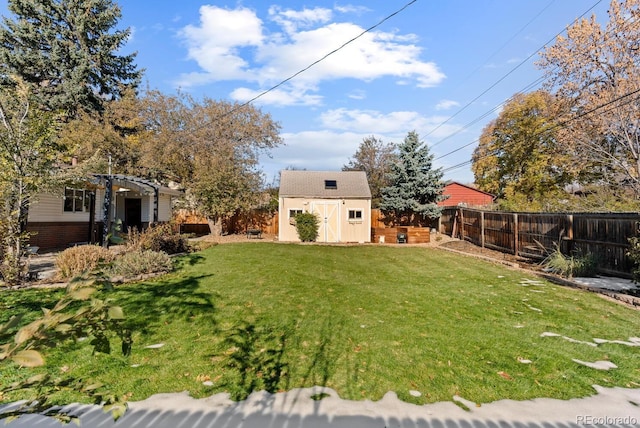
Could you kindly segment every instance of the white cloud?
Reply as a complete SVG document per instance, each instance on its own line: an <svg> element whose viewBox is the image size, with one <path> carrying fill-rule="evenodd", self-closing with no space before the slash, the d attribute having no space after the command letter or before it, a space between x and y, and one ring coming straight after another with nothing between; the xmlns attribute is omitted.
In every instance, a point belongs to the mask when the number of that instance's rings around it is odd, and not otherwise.
<svg viewBox="0 0 640 428"><path fill-rule="evenodd" d="M280 106L307 105L307 106L320 105L322 102L322 96L312 94L302 91L287 91L276 89L265 94L261 95L264 91L258 91L242 87L234 90L230 94L231 98L240 102L247 102L259 96L261 96L253 102L256 104Z"/></svg>
<svg viewBox="0 0 640 428"><path fill-rule="evenodd" d="M321 24L329 22L332 19L333 13L331 9L321 8L308 9L306 8L300 11L289 9L284 10L277 6L272 6L269 10L269 14L272 20L280 25L284 29L287 34L293 34L300 28L310 28L315 24Z"/></svg>
<svg viewBox="0 0 640 428"><path fill-rule="evenodd" d="M335 9L337 12L346 14L349 13L362 14L366 12L370 12L368 11L372 10L364 6L347 5L341 6L337 5L336 4Z"/></svg>
<svg viewBox="0 0 640 428"><path fill-rule="evenodd" d="M200 10L200 24L185 26L180 34L188 48L188 58L195 60L202 70L200 73L182 75L179 84L184 87L219 81L243 80L258 86L253 92L261 92L309 66L365 31L361 26L347 22L330 22L333 17L333 10L324 8L295 10L271 7L270 18L278 27L274 29L267 28L262 20L252 10L242 7L230 10L212 6L203 6ZM324 81L340 79L355 79L370 81L384 77L393 77L400 84L410 84L424 88L438 85L445 77L435 63L421 60L422 50L415 35L393 32L371 31L326 58L278 89L282 93L270 98L284 105L288 98L293 105L308 102L314 105L318 103L320 84ZM239 101L246 97L248 89L240 88L233 92ZM292 92L287 98L283 96L282 92Z"/></svg>
<svg viewBox="0 0 640 428"><path fill-rule="evenodd" d="M445 121L446 117L438 116L426 117L415 111L399 111L387 113L371 110L349 110L344 108L329 110L321 114L320 119L322 126L332 129L344 131L364 133L368 135L375 134L392 135L397 141L405 137L408 131L416 130L421 135L431 134L428 136L433 140L443 138L460 129L459 125L451 124L440 125Z"/></svg>
<svg viewBox="0 0 640 428"><path fill-rule="evenodd" d="M444 99L446 100L442 100L435 106L436 110L447 110L460 105L458 102L452 100L448 100Z"/></svg>
<svg viewBox="0 0 640 428"><path fill-rule="evenodd" d="M286 133L280 134L286 144L272 151L272 157L268 159L262 159L261 163L268 175L272 176L280 170L290 167L311 170L339 170L356 151L363 139L372 134L367 134L351 132L335 132L327 130L320 131L307 131L296 133Z"/></svg>
<svg viewBox="0 0 640 428"><path fill-rule="evenodd" d="M255 47L261 45L264 37L262 33L262 21L256 16L254 12L246 8L231 10L205 5L200 8L200 26L187 25L179 34L187 41L188 49L188 58L195 60L205 73L209 75L209 79L196 78L195 84L201 83L206 80L210 82L215 81L250 77L248 70L249 62L243 58L240 48L247 47ZM181 81L183 86L190 86L195 83L189 80L190 75L183 75Z"/></svg>
<svg viewBox="0 0 640 428"><path fill-rule="evenodd" d="M349 98L357 100L361 100L366 99L367 95L367 93L363 90L354 90L347 94L347 95Z"/></svg>
<svg viewBox="0 0 640 428"><path fill-rule="evenodd" d="M363 139L373 135L385 142L400 143L411 129L404 129L399 132L381 133L369 131L362 132L350 131L336 131L328 130L306 131L294 133L286 133L280 134L286 144L273 150L270 157L264 156L260 161L269 183L278 177L278 172L288 167L294 167L298 169L315 170L340 170L349 160L357 150ZM443 161L436 161L435 167L443 166Z"/></svg>
<svg viewBox="0 0 640 428"><path fill-rule="evenodd" d="M130 28L129 26L129 35L127 39L127 42L130 43L134 41L135 41L135 37L137 32L137 28L135 26L131 26Z"/></svg>

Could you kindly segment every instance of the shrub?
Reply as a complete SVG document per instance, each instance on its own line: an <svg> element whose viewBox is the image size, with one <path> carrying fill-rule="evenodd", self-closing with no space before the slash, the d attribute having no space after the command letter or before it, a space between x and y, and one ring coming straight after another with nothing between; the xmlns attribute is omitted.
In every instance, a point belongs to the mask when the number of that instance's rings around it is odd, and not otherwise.
<svg viewBox="0 0 640 428"><path fill-rule="evenodd" d="M103 300L95 297L100 282L92 279L88 280L71 281L67 287L67 293L51 308L42 311L41 316L28 324L22 325L23 315L12 316L6 324L0 324L0 339L7 342L0 345L0 369L5 373L12 373L12 365L20 367L21 371L45 365L44 351L57 346L84 338L88 338L94 352L111 353L111 342L115 336L121 340L122 355L126 356L130 355L132 344L132 332L123 324L124 316L122 308L111 304L111 299ZM104 387L101 383L85 378L71 370L68 372L55 375L35 372L23 376L14 383L0 382L0 399L7 401L15 401L12 396L15 392L23 400L4 407L0 413L0 420L5 419L6 423L23 415L38 414L54 418L63 423L74 421L79 424L78 415L74 410L52 405L52 398L58 394L73 391L90 399L112 413L115 420L127 410L126 402L128 395L118 397ZM100 360L96 360L96 364L100 365Z"/></svg>
<svg viewBox="0 0 640 428"><path fill-rule="evenodd" d="M128 234L127 245L130 249L137 250L149 250L158 252L162 251L168 254L186 253L191 251L191 247L186 237L175 232L170 224L161 224L152 226L141 232L134 230L129 230Z"/></svg>
<svg viewBox="0 0 640 428"><path fill-rule="evenodd" d="M318 236L319 223L319 219L315 214L306 212L307 213L300 213L295 216L296 228L299 239L303 242L311 242L316 240Z"/></svg>
<svg viewBox="0 0 640 428"><path fill-rule="evenodd" d="M628 240L630 247L626 254L632 261L634 265L632 272L633 277L633 281L637 283L640 282L640 238L636 237L628 238Z"/></svg>
<svg viewBox="0 0 640 428"><path fill-rule="evenodd" d="M576 253L572 255L566 255L561 252L559 248L557 248L548 255L542 263L548 271L552 272L567 278L576 277L592 277L596 275L597 271L597 259L590 253L584 254Z"/></svg>
<svg viewBox="0 0 640 428"><path fill-rule="evenodd" d="M135 251L126 252L117 257L111 265L109 273L116 276L133 277L143 274L159 273L172 271L173 266L172 261L168 254L163 252L158 252L150 250L133 250Z"/></svg>
<svg viewBox="0 0 640 428"><path fill-rule="evenodd" d="M69 279L97 269L103 265L110 263L115 257L114 253L107 249L96 245L82 245L66 249L57 256L55 260L55 264L62 279Z"/></svg>

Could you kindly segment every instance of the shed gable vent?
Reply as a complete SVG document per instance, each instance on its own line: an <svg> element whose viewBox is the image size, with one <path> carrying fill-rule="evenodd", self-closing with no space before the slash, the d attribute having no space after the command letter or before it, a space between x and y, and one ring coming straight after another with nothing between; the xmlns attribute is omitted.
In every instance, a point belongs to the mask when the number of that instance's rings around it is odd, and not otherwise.
<svg viewBox="0 0 640 428"><path fill-rule="evenodd" d="M335 180L326 180L324 181L325 185L325 189L337 189L337 181Z"/></svg>

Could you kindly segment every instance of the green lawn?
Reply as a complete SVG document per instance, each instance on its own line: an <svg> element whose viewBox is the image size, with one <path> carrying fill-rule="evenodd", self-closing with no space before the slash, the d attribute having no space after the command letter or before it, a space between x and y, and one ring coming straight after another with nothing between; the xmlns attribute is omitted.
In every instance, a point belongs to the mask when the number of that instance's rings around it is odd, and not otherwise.
<svg viewBox="0 0 640 428"><path fill-rule="evenodd" d="M594 294L553 285L516 270L432 248L377 246L330 246L263 243L219 245L179 259L179 270L158 280L118 287L107 295L124 308L127 321L134 330L134 348L129 358L117 354L92 356L86 341L61 347L47 354L47 369L59 374L61 369L100 380L120 394L131 392L131 400L141 400L155 393L188 391L197 398L228 390L238 400L254 390L280 391L316 385L329 386L346 399L379 399L388 391L394 391L405 401L420 403L450 400L455 393L480 404L504 398L527 399L538 397L572 398L595 393L590 385L640 387L640 348L608 343L596 347L540 335L547 331L589 343L595 338L622 340L640 336L640 312L603 299ZM17 313L32 311L34 317L41 304L50 307L62 292L41 291L0 292L0 323ZM600 371L574 363L573 358L585 361L610 360L619 367L610 371ZM0 382L7 382L32 371L14 368L0 376ZM411 397L409 390L421 391L422 397ZM78 397L62 395L59 400L74 400ZM144 348L152 344L165 344L155 349Z"/></svg>

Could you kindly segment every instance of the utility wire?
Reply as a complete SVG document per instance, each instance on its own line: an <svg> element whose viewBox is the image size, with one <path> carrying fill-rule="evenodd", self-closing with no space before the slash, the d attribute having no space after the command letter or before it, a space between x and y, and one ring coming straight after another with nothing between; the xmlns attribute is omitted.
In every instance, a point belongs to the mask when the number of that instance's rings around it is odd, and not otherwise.
<svg viewBox="0 0 640 428"><path fill-rule="evenodd" d="M375 24L364 30L359 34L323 56L309 65L255 96L247 101L236 106L227 112L213 118L209 121L191 131L192 132L202 129L215 121L230 115L243 108L295 78L326 59L373 30L402 12L410 6L417 2L417 0L411 0L402 7L384 18Z"/></svg>
<svg viewBox="0 0 640 428"><path fill-rule="evenodd" d="M485 64L491 60L500 52L520 34L527 28L545 12L556 0L551 0L543 9L534 16L525 24L514 34L495 51L485 60L483 65L480 65L465 78L461 83L465 82L472 76L480 70Z"/></svg>
<svg viewBox="0 0 640 428"><path fill-rule="evenodd" d="M468 129L472 126L476 124L495 112L508 103L513 99L515 95L495 106L494 107L477 118L466 124L452 133L443 138L431 146L429 147L433 147ZM526 93L531 89L538 86L544 79L544 77L540 77L534 81L530 83L519 91L517 93ZM458 148L452 152L445 154L434 159L435 160L440 159L447 156L452 153L458 151ZM469 143L462 147L461 148L467 147L473 143Z"/></svg>
<svg viewBox="0 0 640 428"><path fill-rule="evenodd" d="M501 107L513 100L515 95L491 109L489 112L485 113L477 119L464 126L452 134L435 143L438 144L466 129L484 118ZM459 151L474 144L479 142L479 139L476 139L471 142L466 144L443 155L434 158L434 160L442 159L443 158ZM537 86L544 80L544 76L542 76L519 91L517 93L524 93ZM470 161L465 161L460 164L460 167L473 162ZM634 16L630 16L625 19L624 23L629 22ZM597 4L592 7L593 9ZM622 105L628 104L626 103Z"/></svg>
<svg viewBox="0 0 640 428"><path fill-rule="evenodd" d="M264 91L251 99L240 105L242 107L249 104L293 79L299 75L305 72L314 66L323 61L330 56L336 53L345 47L358 39L367 33L373 30L385 22L399 14L417 1L418 0L412 0L401 8L384 18L374 25L366 29L356 36L343 44L339 47L326 54L322 57L279 83Z"/></svg>
<svg viewBox="0 0 640 428"><path fill-rule="evenodd" d="M566 30L562 30L550 39L542 46L537 50L522 61L512 69L494 83L451 116L437 126L424 136L425 138L437 130L464 111L479 99L503 81L523 65L536 55L550 43L563 33ZM581 15L573 21L574 23L583 17L603 1L599 0ZM434 147L442 141L430 146Z"/></svg>
<svg viewBox="0 0 640 428"><path fill-rule="evenodd" d="M612 100L597 106L587 111L581 113L564 121L557 123L546 129L536 134L534 134L532 138L536 138L550 132L551 131L558 128L566 128L569 123L593 113L594 113L603 108L607 107L624 99L640 93L640 89L635 90L620 96ZM453 171L470 164L474 161L472 160L468 160L461 163L443 169L442 173ZM601 113L607 113L613 109L624 106L640 99L640 97L636 97L625 101L625 102L611 107L610 109L606 110ZM495 151L479 157L478 159L483 159L495 155Z"/></svg>

